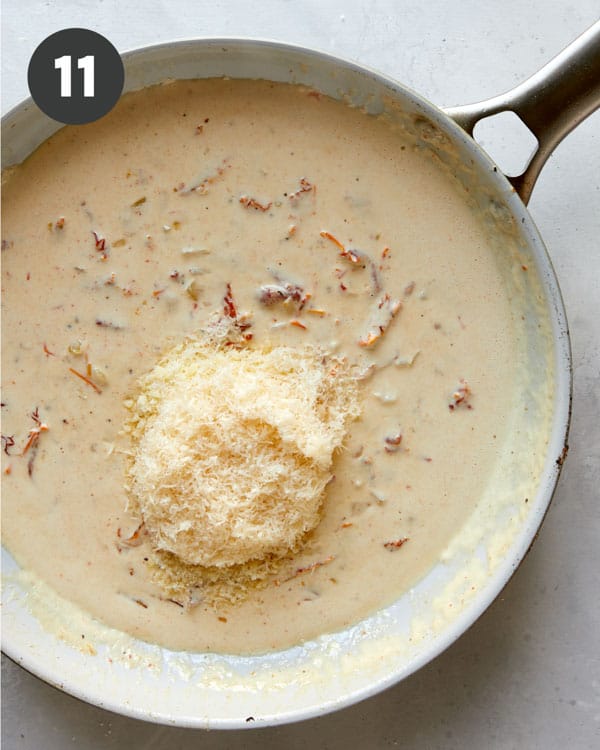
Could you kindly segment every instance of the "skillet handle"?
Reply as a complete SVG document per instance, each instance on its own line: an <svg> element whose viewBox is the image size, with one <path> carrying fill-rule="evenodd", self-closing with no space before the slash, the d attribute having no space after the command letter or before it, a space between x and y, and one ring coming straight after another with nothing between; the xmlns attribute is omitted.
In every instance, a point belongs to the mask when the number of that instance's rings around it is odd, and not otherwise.
<svg viewBox="0 0 600 750"><path fill-rule="evenodd" d="M506 93L478 103L450 108L444 111L472 137L474 127L480 119L506 111L515 112L536 138L539 145L522 174L508 178L526 205L529 201L532 189L543 166L555 148L566 135L600 106L600 21L598 21L535 74Z"/></svg>

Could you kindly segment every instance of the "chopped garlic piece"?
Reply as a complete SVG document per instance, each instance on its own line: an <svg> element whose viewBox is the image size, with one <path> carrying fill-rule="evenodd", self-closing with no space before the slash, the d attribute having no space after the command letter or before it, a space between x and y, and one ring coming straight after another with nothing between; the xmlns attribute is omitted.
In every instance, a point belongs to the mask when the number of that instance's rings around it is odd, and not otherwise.
<svg viewBox="0 0 600 750"><path fill-rule="evenodd" d="M211 251L209 249L202 247L198 247L189 246L181 248L181 253L184 255L209 255Z"/></svg>
<svg viewBox="0 0 600 750"><path fill-rule="evenodd" d="M383 403L387 404L388 403L395 403L398 397L396 393L389 392L385 393L374 391L373 396Z"/></svg>
<svg viewBox="0 0 600 750"><path fill-rule="evenodd" d="M392 299L390 295L386 293L373 305L367 327L367 331L359 340L359 345L366 348L372 348L377 344L402 306L401 301Z"/></svg>
<svg viewBox="0 0 600 750"><path fill-rule="evenodd" d="M407 356L398 356L394 358L393 363L395 365L398 367L409 367L413 365L416 359L419 355L421 353L418 349L414 354Z"/></svg>

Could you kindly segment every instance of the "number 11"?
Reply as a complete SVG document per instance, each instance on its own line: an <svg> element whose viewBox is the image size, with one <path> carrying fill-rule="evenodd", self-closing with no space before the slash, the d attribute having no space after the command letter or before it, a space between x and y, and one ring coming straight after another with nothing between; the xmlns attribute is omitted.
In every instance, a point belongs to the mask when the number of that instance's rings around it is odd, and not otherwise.
<svg viewBox="0 0 600 750"><path fill-rule="evenodd" d="M83 69L83 96L87 98L93 98L95 93L94 76L94 55L90 55L76 59L78 69ZM71 98L71 55L65 55L54 60L54 68L60 70L60 95L64 98Z"/></svg>

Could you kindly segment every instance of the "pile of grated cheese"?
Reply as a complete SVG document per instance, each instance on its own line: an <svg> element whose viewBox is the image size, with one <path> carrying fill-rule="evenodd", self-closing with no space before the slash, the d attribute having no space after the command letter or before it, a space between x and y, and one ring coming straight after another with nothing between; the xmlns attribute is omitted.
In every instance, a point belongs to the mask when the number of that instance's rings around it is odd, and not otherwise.
<svg viewBox="0 0 600 750"><path fill-rule="evenodd" d="M305 534L317 525L336 450L341 446L350 422L359 415L358 387L345 361L328 357L315 347L261 346L248 343L232 347L224 335L216 336L212 334L189 338L166 352L153 369L139 380L137 395L126 403L131 414L125 427L132 441L127 484L130 511L141 517L154 549L159 555L161 575L169 592L177 588L177 576L188 586L191 573L198 577L200 565L206 567L205 579L225 581L227 569L235 573L232 578L253 580L257 561L268 561L298 549Z"/></svg>

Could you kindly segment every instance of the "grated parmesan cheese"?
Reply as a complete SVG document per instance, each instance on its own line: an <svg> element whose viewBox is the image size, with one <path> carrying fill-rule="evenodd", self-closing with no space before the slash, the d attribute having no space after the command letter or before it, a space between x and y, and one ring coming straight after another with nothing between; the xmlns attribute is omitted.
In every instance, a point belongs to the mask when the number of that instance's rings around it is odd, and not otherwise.
<svg viewBox="0 0 600 750"><path fill-rule="evenodd" d="M185 340L166 353L151 371L140 379L138 394L126 403L131 413L126 426L132 445L128 476L129 508L142 518L155 551L160 555L170 591L178 587L172 576L198 574L197 566L205 566L209 578L215 578L215 570L281 557L298 548L307 532L317 525L335 450L340 448L350 421L359 415L357 385L344 361L328 357L316 348L253 346L240 340L232 346L221 321L217 321L203 335Z"/></svg>

